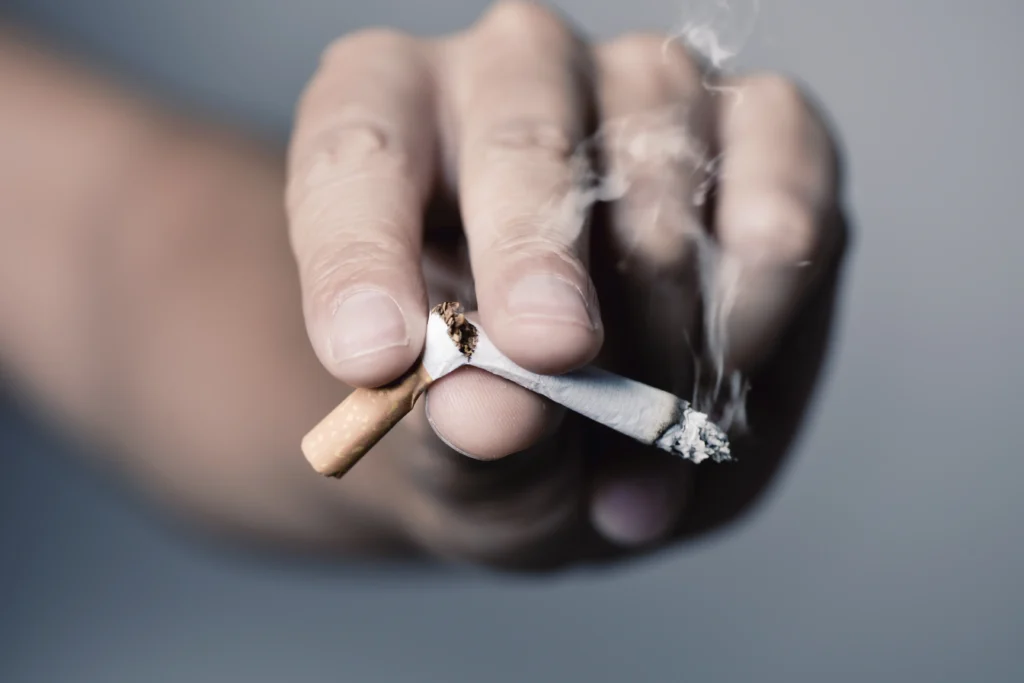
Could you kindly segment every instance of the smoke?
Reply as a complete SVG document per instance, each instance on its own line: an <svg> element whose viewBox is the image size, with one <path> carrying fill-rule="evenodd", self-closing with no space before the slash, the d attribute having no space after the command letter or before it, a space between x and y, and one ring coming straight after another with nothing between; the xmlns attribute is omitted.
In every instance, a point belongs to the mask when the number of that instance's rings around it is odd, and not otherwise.
<svg viewBox="0 0 1024 683"><path fill-rule="evenodd" d="M612 202L626 198L632 187L636 169L657 167L685 169L693 180L691 202L698 216L714 185L722 180L722 159L704 139L687 128L688 103L678 105L619 120L606 121L600 130L577 149L572 161L575 191L568 194L562 217L583 228L591 207L598 202ZM739 371L726 374L725 363L729 317L736 299L742 266L723 254L707 226L689 224L681 227L696 246L703 311L703 351L690 344L696 368L691 398L694 408L711 415L723 429L739 432L747 429L745 405L750 382ZM681 13L682 20L666 42L666 55L673 42L682 43L702 68L702 86L711 98L730 98L729 106L743 106L743 89L726 84L724 78L733 72L733 63L753 33L760 7L760 0L685 0ZM599 175L591 163L595 149L618 160L609 170ZM658 220L660 207L654 205L646 221L652 225L637 224L628 226L637 239Z"/></svg>
<svg viewBox="0 0 1024 683"><path fill-rule="evenodd" d="M714 415L723 429L742 432L747 430L746 398L750 387L749 382L740 371L733 371L725 377L725 354L727 346L728 322L738 291L742 265L724 254L707 229L696 235L701 292L704 303L704 338L709 360L698 358L692 400L697 409ZM703 62L703 87L713 96L731 98L730 107L743 106L743 88L723 84L723 77L732 74L735 59L753 34L760 8L760 0L686 0L683 9L683 23L675 35L690 52ZM705 163L706 179L694 204L703 205L709 187L722 180L720 153ZM710 361L713 379L709 386L702 383L705 366Z"/></svg>
<svg viewBox="0 0 1024 683"><path fill-rule="evenodd" d="M678 40L688 47L692 54L703 62L709 71L720 74L731 72L734 60L740 53L752 35L760 9L760 0L685 0L681 13L683 21L670 40ZM712 90L738 93L737 89L725 88L706 82L704 86Z"/></svg>

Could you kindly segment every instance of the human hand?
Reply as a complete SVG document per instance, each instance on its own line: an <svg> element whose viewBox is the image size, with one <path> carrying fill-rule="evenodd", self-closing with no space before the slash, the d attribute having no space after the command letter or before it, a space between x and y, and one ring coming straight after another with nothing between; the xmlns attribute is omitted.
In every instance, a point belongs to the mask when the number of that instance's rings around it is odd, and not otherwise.
<svg viewBox="0 0 1024 683"><path fill-rule="evenodd" d="M837 157L824 124L795 86L775 75L714 82L683 49L658 35L632 35L594 46L581 41L556 14L528 2L500 2L468 31L437 40L424 40L382 29L344 37L330 48L303 98L290 151L287 198L291 238L299 269L307 331L318 358L335 377L354 386L380 386L405 372L421 353L429 304L449 298L467 303L497 346L516 363L536 372L559 373L592 362L686 396L694 384L694 349L702 335L722 374L743 373L750 379L749 436L734 440L738 464L693 466L665 454L646 450L564 412L532 393L480 371L465 368L433 385L423 414L411 416L337 486L374 491L377 511L424 549L441 556L506 567L543 568L634 553L716 527L750 505L776 468L797 427L824 351L845 230L837 205ZM620 190L584 223L590 202L580 183L589 168L602 168L603 191ZM698 255L721 253L711 286L700 292Z"/></svg>

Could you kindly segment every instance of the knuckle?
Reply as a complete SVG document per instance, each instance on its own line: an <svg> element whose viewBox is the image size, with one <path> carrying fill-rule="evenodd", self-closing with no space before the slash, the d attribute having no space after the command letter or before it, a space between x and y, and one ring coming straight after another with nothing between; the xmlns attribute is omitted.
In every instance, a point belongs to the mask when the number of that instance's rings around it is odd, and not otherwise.
<svg viewBox="0 0 1024 683"><path fill-rule="evenodd" d="M658 85L676 90L682 85L690 86L701 79L699 66L684 46L670 36L653 32L632 32L620 36L602 46L600 53L604 63L613 69L630 73L632 78L646 78L654 80Z"/></svg>
<svg viewBox="0 0 1024 683"><path fill-rule="evenodd" d="M535 152L543 156L553 157L559 161L563 161L573 154L576 144L576 136L563 125L549 121L533 119L514 119L495 124L484 133L482 137L486 144L495 151Z"/></svg>
<svg viewBox="0 0 1024 683"><path fill-rule="evenodd" d="M336 62L343 62L353 59L366 59L370 54L391 55L415 50L419 43L418 39L406 33L388 27L369 27L342 36L334 40L323 50L320 61L321 69L327 68Z"/></svg>
<svg viewBox="0 0 1024 683"><path fill-rule="evenodd" d="M767 73L746 78L743 84L744 93L759 103L759 108L765 108L783 115L802 116L807 110L807 104L804 94L799 86L792 80L780 74L774 73Z"/></svg>
<svg viewBox="0 0 1024 683"><path fill-rule="evenodd" d="M669 40L665 35L653 32L641 32L637 31L623 34L606 43L601 50L607 57L631 63L646 63L651 64L662 61Z"/></svg>
<svg viewBox="0 0 1024 683"><path fill-rule="evenodd" d="M327 208L338 201L338 191L355 182L370 180L377 182L386 181L404 185L413 174L408 153L395 139L395 135L379 122L372 121L368 115L355 110L341 112L293 150L286 190L286 205L294 221L300 215L313 220Z"/></svg>
<svg viewBox="0 0 1024 683"><path fill-rule="evenodd" d="M511 265L527 261L535 261L548 262L561 270L567 265L581 274L585 274L573 246L564 240L555 226L547 228L551 221L533 216L505 217L500 233L494 237L486 247L491 262Z"/></svg>
<svg viewBox="0 0 1024 683"><path fill-rule="evenodd" d="M782 193L766 193L759 196L745 198L741 206L722 216L721 238L727 249L734 253L741 254L748 260L787 264L796 264L810 259L816 251L820 238L817 220L805 203L790 195Z"/></svg>
<svg viewBox="0 0 1024 683"><path fill-rule="evenodd" d="M671 177L678 182L706 167L710 157L710 147L699 121L688 120L687 111L682 106L669 106L658 109L631 115L625 118L612 121L602 141L605 153L614 171L622 175L630 183L641 178L662 178Z"/></svg>
<svg viewBox="0 0 1024 683"><path fill-rule="evenodd" d="M566 37L570 32L562 18L553 10L539 3L528 0L500 0L494 3L481 22L481 26L499 33L516 37L524 37L534 40L545 40L555 37Z"/></svg>
<svg viewBox="0 0 1024 683"><path fill-rule="evenodd" d="M356 172L362 174L388 172L399 174L409 169L409 156L396 139L396 135L380 122L374 120L369 113L353 108L338 112L315 133L310 136L295 154L295 175L303 178L307 184L315 184L323 179Z"/></svg>

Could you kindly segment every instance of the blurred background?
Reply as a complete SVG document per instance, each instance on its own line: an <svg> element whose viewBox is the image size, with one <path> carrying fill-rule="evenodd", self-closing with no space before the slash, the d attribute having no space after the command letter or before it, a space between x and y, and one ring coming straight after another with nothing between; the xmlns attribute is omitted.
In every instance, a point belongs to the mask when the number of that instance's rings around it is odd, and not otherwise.
<svg viewBox="0 0 1024 683"><path fill-rule="evenodd" d="M168 532L7 400L0 416L0 679L3 683L274 681L494 681L879 681L1024 681L1024 532L1024 461L1018 420L1024 410L1024 306L1022 157L1024 4L1016 0L765 0L735 66L779 69L798 76L824 101L843 137L849 173L848 195L855 236L831 362L797 450L762 505L741 524L702 543L611 571L583 572L538 580L362 568L304 568L218 553ZM3 0L0 9L144 88L284 140L295 100L328 41L370 23L434 34L462 28L487 5L480 0ZM675 0L566 0L557 4L595 38L639 28L670 30L683 24L689 4Z"/></svg>

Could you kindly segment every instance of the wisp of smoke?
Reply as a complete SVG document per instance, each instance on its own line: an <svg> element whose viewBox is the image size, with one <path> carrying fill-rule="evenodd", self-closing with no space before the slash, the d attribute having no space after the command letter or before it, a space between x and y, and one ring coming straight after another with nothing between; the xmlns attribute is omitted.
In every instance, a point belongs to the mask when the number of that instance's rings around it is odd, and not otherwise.
<svg viewBox="0 0 1024 683"><path fill-rule="evenodd" d="M685 102L673 107L624 120L606 122L596 134L579 146L573 157L574 189L565 199L563 218L584 229L591 207L598 202L611 202L624 198L631 189L630 165L668 164L690 169L698 180L691 199L695 207L703 206L713 185L721 179L721 155L711 155L705 142L686 129ZM696 246L700 288L704 306L704 356L691 348L696 365L692 402L697 409L713 415L724 430L746 431L746 398L750 382L738 371L725 376L724 364L728 319L736 297L741 265L724 255L708 229L690 229L689 234ZM686 0L682 9L683 21L665 45L679 40L702 65L704 76L702 86L714 97L732 97L731 106L743 106L742 90L722 83L721 76L730 72L733 61L752 35L761 0ZM605 151L613 148L620 159L614 172L597 174L591 162L595 148ZM703 381L710 371L712 382ZM644 226L630 226L636 232Z"/></svg>

